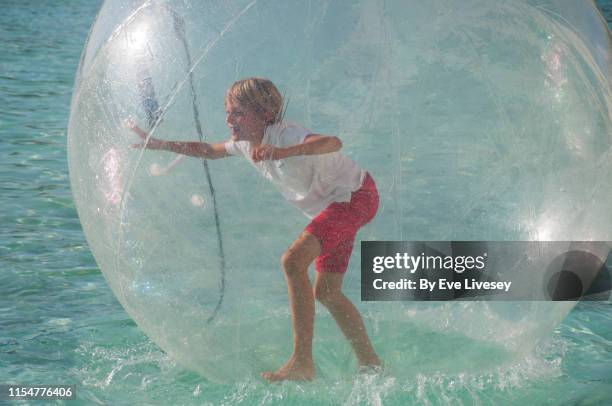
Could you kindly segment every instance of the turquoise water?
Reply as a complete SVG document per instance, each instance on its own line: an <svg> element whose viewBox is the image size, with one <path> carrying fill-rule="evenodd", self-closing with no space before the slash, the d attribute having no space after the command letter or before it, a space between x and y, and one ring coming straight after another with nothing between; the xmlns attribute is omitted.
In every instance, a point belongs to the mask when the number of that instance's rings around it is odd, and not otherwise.
<svg viewBox="0 0 612 406"><path fill-rule="evenodd" d="M448 403L513 404L603 404L612 402L612 306L608 302L579 303L549 339L520 364L484 374L474 371L447 375L431 371L416 375L413 380L401 381L392 377L359 376L354 379L298 384L292 383L270 386L257 380L248 380L229 385L213 384L179 366L148 339L123 310L108 287L88 249L72 202L66 164L66 126L74 74L85 36L99 5L97 1L67 2L5 2L0 19L0 102L1 203L0 262L0 383L41 384L76 384L80 404L307 404L444 404ZM435 340L434 336L421 332L414 340ZM427 356L414 357L421 363L426 362Z"/></svg>

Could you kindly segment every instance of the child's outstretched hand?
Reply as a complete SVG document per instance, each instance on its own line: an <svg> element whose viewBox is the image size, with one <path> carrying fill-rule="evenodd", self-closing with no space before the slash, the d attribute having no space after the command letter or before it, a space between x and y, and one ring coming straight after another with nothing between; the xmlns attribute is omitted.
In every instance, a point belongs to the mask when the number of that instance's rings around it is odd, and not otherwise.
<svg viewBox="0 0 612 406"><path fill-rule="evenodd" d="M151 136L146 132L136 125L133 119L128 119L123 122L125 127L131 130L141 138L142 142L135 144L131 144L131 147L141 149L163 149L163 140L157 139Z"/></svg>
<svg viewBox="0 0 612 406"><path fill-rule="evenodd" d="M252 149L251 157L254 162L258 162L266 160L278 160L286 158L284 153L284 149L280 148L270 145L263 144L257 146Z"/></svg>

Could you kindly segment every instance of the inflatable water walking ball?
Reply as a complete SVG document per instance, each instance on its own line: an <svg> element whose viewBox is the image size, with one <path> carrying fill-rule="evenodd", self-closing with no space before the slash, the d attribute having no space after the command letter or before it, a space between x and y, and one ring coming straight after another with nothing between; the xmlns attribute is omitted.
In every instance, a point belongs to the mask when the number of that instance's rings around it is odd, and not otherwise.
<svg viewBox="0 0 612 406"><path fill-rule="evenodd" d="M534 0L499 2L486 0L450 1L226 1L220 2L107 0L100 9L83 51L73 95L68 137L70 178L79 215L93 254L120 303L150 338L185 366L212 380L232 380L279 367L291 353L291 333L287 291L278 259L308 221L284 199L242 159L207 161L129 147L139 139L122 125L129 118L161 139L221 142L230 136L225 125L224 94L233 81L250 75L271 78L289 102L286 117L324 134L339 135L345 152L376 178L382 202L376 218L360 232L345 280L345 293L359 306L374 346L392 374L407 377L430 371L456 372L484 370L520 360L563 319L575 302L360 302L359 240L400 241L612 241L612 155L612 95L609 77L612 56L609 31L592 1ZM335 378L353 374L356 362L349 346L324 307L317 305L313 353L320 377ZM545 268L534 267L527 279L537 289L546 289Z"/></svg>

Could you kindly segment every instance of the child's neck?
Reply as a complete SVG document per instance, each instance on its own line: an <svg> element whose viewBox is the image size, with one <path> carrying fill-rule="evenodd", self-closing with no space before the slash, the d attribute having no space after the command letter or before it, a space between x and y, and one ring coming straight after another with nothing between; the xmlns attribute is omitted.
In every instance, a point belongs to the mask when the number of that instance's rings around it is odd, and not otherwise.
<svg viewBox="0 0 612 406"><path fill-rule="evenodd" d="M262 144L265 134L265 129L266 131L265 127L264 129L260 134L256 134L253 138L253 139L249 141L252 147L253 146L258 146Z"/></svg>

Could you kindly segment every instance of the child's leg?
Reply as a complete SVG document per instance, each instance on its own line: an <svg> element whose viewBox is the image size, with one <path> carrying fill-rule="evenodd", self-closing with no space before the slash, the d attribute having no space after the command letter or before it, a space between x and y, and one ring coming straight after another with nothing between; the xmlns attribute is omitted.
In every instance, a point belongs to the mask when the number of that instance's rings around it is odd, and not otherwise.
<svg viewBox="0 0 612 406"><path fill-rule="evenodd" d="M336 321L341 330L352 346L358 359L360 366L377 366L381 365L381 361L376 354L370 342L361 316L358 311L349 299L343 294L341 290L344 274L337 272L316 272L316 276L314 292L315 297L328 309Z"/></svg>
<svg viewBox="0 0 612 406"><path fill-rule="evenodd" d="M312 347L314 312L314 299L312 287L308 275L308 267L321 252L319 240L305 231L291 246L284 254L282 258L282 265L288 288L288 293L292 318L294 345L293 353L287 363L275 372L262 372L262 377L271 381L286 380L300 380L311 379L314 375L314 365L312 355Z"/></svg>

